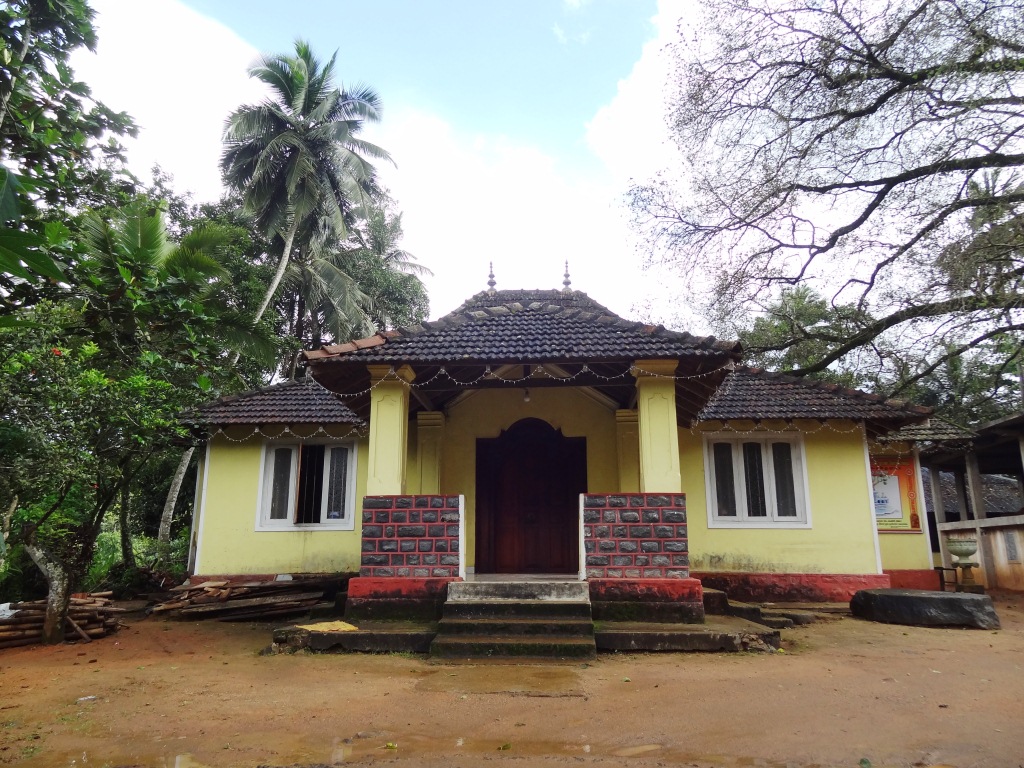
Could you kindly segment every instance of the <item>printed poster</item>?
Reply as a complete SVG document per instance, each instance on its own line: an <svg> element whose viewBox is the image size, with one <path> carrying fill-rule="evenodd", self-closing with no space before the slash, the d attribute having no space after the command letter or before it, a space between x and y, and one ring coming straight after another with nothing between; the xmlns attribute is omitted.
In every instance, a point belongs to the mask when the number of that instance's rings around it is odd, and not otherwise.
<svg viewBox="0 0 1024 768"><path fill-rule="evenodd" d="M877 528L881 532L922 532L913 458L889 459L872 463L872 473L874 508Z"/></svg>

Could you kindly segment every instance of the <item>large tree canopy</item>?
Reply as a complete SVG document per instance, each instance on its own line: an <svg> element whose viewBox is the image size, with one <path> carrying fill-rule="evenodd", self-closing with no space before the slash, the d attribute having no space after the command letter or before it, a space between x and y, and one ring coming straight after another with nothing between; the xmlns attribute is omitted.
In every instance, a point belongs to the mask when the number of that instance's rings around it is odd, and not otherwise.
<svg viewBox="0 0 1024 768"><path fill-rule="evenodd" d="M675 45L678 66L671 125L685 169L632 189L632 204L639 220L662 249L658 252L683 273L701 275L708 286L706 307L720 318L741 316L736 308L776 308L783 290L802 285L815 289L842 310L843 323L790 323L789 337L773 344L800 343L815 354L802 355L795 373L821 373L855 351L887 369L893 388L903 387L952 358L981 349L998 357L993 386L1002 386L1021 353L1024 250L1024 28L1024 0L918 0L906 3L877 0L710 0L695 39Z"/></svg>

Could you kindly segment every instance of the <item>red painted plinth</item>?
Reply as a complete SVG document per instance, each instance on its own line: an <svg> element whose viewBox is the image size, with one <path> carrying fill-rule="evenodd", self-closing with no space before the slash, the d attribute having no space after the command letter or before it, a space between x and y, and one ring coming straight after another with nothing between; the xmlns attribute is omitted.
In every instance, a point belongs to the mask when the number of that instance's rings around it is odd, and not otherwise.
<svg viewBox="0 0 1024 768"><path fill-rule="evenodd" d="M759 602L848 602L858 590L890 588L891 584L889 574L810 574L776 573L708 572L691 572L691 576L699 579L706 588L724 591L732 600Z"/></svg>
<svg viewBox="0 0 1024 768"><path fill-rule="evenodd" d="M660 602L701 602L703 593L701 582L697 578L674 579L667 578L659 579L588 579L592 600L609 601Z"/></svg>
<svg viewBox="0 0 1024 768"><path fill-rule="evenodd" d="M350 580L348 587L348 598L397 599L433 599L445 597L448 583L454 581L462 581L458 578L439 578L357 577Z"/></svg>
<svg viewBox="0 0 1024 768"><path fill-rule="evenodd" d="M885 570L884 573L890 577L891 587L901 589L940 590L940 579L935 569L904 569L902 570Z"/></svg>
<svg viewBox="0 0 1024 768"><path fill-rule="evenodd" d="M436 621L440 616L447 594L447 584L462 579L454 578L357 577L350 580L345 607L346 620L358 622L365 620L419 620Z"/></svg>

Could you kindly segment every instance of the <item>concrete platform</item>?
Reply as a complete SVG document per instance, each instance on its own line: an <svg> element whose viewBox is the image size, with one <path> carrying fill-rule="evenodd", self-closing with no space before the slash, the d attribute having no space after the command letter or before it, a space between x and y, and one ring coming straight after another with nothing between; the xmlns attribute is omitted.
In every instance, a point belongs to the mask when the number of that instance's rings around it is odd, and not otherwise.
<svg viewBox="0 0 1024 768"><path fill-rule="evenodd" d="M273 653L291 653L302 650L337 653L346 652L391 653L400 652L426 654L437 632L437 624L423 624L393 621L377 622L360 622L356 631L318 631L292 626L273 630L273 642L266 652Z"/></svg>
<svg viewBox="0 0 1024 768"><path fill-rule="evenodd" d="M595 627L595 639L598 652L721 652L768 651L778 648L780 643L780 631L737 618L716 616L703 625L632 622L599 622ZM319 632L292 626L274 630L273 644L267 649L267 653L289 653L302 650L333 653L354 652L386 653L399 652L426 654L437 632L437 625L400 622L362 622L355 631L337 632Z"/></svg>
<svg viewBox="0 0 1024 768"><path fill-rule="evenodd" d="M599 651L676 652L717 652L772 651L780 647L781 640L779 630L739 618L724 616L713 616L703 624L673 624L638 622L598 622L595 627L595 640Z"/></svg>

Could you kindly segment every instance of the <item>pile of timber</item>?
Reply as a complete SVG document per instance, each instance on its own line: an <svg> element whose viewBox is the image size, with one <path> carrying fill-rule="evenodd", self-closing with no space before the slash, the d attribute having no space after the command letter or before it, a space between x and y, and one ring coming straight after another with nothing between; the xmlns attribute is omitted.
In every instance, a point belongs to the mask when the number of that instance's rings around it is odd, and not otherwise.
<svg viewBox="0 0 1024 768"><path fill-rule="evenodd" d="M341 585L341 577L322 577L296 579L289 581L250 581L246 582L208 581L193 585L186 584L170 589L174 597L153 607L153 613L163 613L175 618L194 620L214 618L220 621L261 621L310 612L315 609L326 610L335 607L335 598Z"/></svg>
<svg viewBox="0 0 1024 768"><path fill-rule="evenodd" d="M71 598L65 626L65 640L90 642L95 638L100 638L117 630L119 623L116 615L124 611L111 605L111 591ZM12 603L8 606L14 614L0 619L0 649L36 644L40 643L47 604L45 600Z"/></svg>

